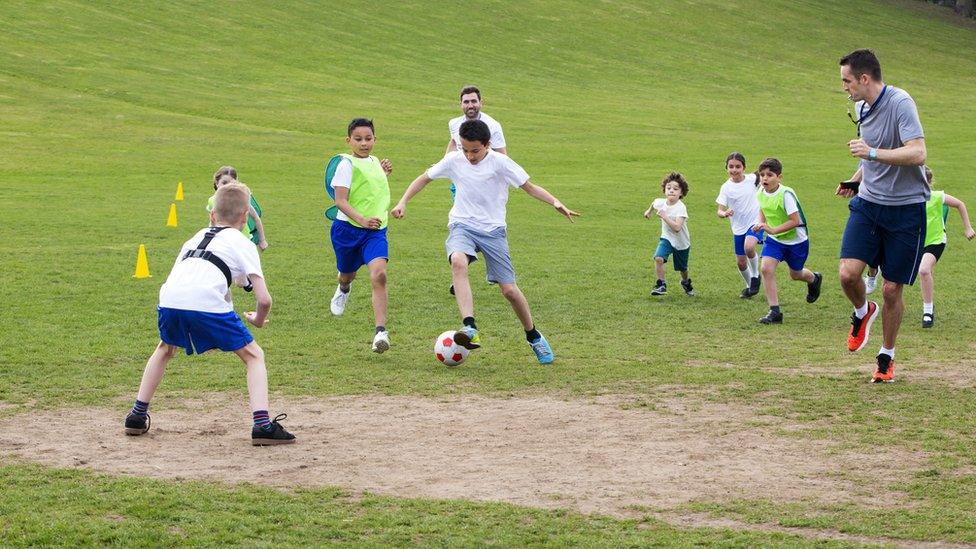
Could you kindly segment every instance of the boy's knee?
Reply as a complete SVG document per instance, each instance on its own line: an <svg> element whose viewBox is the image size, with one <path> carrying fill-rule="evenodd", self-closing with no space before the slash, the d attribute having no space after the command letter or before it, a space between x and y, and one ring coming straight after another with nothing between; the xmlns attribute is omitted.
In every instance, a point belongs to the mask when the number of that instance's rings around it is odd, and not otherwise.
<svg viewBox="0 0 976 549"><path fill-rule="evenodd" d="M451 255L451 263L452 271L457 274L466 274L468 270L468 257L463 253L457 252Z"/></svg>
<svg viewBox="0 0 976 549"><path fill-rule="evenodd" d="M371 271L370 275L372 284L375 286L385 286L387 282L387 274L385 269L380 270Z"/></svg>
<svg viewBox="0 0 976 549"><path fill-rule="evenodd" d="M803 271L797 271L790 269L789 273L792 280L802 280L804 279L804 275Z"/></svg>
<svg viewBox="0 0 976 549"><path fill-rule="evenodd" d="M665 263L665 259L663 257L657 256L654 259L656 264L661 265L662 265Z"/></svg>
<svg viewBox="0 0 976 549"><path fill-rule="evenodd" d="M516 284L501 284L500 287L501 292L504 297L510 301L518 298L522 294Z"/></svg>
<svg viewBox="0 0 976 549"><path fill-rule="evenodd" d="M263 361L265 356L262 348L254 341L253 341L241 349L237 351L237 354L247 363L255 359Z"/></svg>
<svg viewBox="0 0 976 549"><path fill-rule="evenodd" d="M747 267L747 260L745 256L737 256L736 261L739 270L741 271L746 269Z"/></svg>
<svg viewBox="0 0 976 549"><path fill-rule="evenodd" d="M764 262L761 267L761 273L765 276L775 276L776 264L774 263L770 263Z"/></svg>
<svg viewBox="0 0 976 549"><path fill-rule="evenodd" d="M920 266L918 275L922 278L931 278L933 273L932 267L928 266Z"/></svg>

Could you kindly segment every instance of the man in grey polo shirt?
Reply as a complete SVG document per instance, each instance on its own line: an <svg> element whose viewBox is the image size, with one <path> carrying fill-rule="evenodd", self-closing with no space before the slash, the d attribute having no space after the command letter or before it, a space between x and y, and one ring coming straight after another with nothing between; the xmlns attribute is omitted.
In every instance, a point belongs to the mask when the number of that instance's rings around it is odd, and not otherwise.
<svg viewBox="0 0 976 549"><path fill-rule="evenodd" d="M858 128L858 138L848 142L849 154L860 159L859 167L850 180L861 182L857 189L842 185L837 188L837 194L851 199L849 205L850 213L841 244L839 274L843 290L854 307L848 341L849 351L861 350L867 344L871 326L880 311L883 321L883 340L871 382L892 382L894 372L895 342L904 310L903 285L914 284L924 246L926 221L925 204L930 194L923 168L927 153L922 128L913 98L903 90L883 83L879 60L872 50L855 50L839 61L843 88L856 103L852 118ZM880 267L884 278L882 307L867 300L862 274L867 265Z"/></svg>

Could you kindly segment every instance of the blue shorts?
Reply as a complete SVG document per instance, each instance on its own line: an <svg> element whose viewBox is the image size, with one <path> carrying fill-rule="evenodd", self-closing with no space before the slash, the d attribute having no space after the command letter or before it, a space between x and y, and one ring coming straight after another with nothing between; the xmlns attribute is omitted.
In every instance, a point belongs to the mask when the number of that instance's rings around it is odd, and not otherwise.
<svg viewBox="0 0 976 549"><path fill-rule="evenodd" d="M674 258L673 265L675 271L683 272L688 270L688 264L690 252L690 247L683 250L676 250L671 243L671 242L664 238L661 238L655 252L655 257L662 257L665 263L673 253Z"/></svg>
<svg viewBox="0 0 976 549"><path fill-rule="evenodd" d="M764 244L762 252L762 257L769 257L781 262L785 261L791 270L796 271L802 271L809 253L809 239L800 243L789 245L778 242L772 238L767 238Z"/></svg>
<svg viewBox="0 0 976 549"><path fill-rule="evenodd" d="M341 273L355 273L361 266L366 265L378 258L389 259L389 254L387 236L387 228L374 230L357 227L345 221L335 220L331 227L331 241L335 252L337 269Z"/></svg>
<svg viewBox="0 0 976 549"><path fill-rule="evenodd" d="M856 259L872 266L879 266L886 280L903 284L913 284L917 275L926 237L926 218L925 203L897 206L886 206L870 202L855 196L849 203L850 214L843 234L840 253L840 259Z"/></svg>
<svg viewBox="0 0 976 549"><path fill-rule="evenodd" d="M253 341L253 337L235 312L214 313L157 307L160 338L164 343L184 348L187 355L201 354L215 348L228 352L239 350Z"/></svg>
<svg viewBox="0 0 976 549"><path fill-rule="evenodd" d="M751 227L746 232L740 235L733 235L734 255L741 256L747 255L746 254L744 245L746 237L750 236L756 239L758 244L764 244L764 231L755 232Z"/></svg>

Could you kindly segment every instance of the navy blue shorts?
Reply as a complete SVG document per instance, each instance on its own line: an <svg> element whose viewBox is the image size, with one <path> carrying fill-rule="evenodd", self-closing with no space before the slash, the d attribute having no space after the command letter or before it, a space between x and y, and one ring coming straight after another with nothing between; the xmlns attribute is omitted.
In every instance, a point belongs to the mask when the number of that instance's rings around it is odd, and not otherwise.
<svg viewBox="0 0 976 549"><path fill-rule="evenodd" d="M253 341L253 337L235 312L214 313L157 307L160 338L164 343L184 348L187 355L200 354L216 348L222 351L231 352L241 349Z"/></svg>
<svg viewBox="0 0 976 549"><path fill-rule="evenodd" d="M762 257L769 257L781 262L786 262L791 270L796 271L802 271L809 254L809 240L791 245L784 244L777 241L772 238L767 238L764 244L762 252Z"/></svg>
<svg viewBox="0 0 976 549"><path fill-rule="evenodd" d="M925 203L897 206L886 206L870 202L855 196L849 203L850 214L843 235L840 253L840 259L857 259L871 266L880 266L885 280L903 284L913 284L917 275L926 236L926 220Z"/></svg>
<svg viewBox="0 0 976 549"><path fill-rule="evenodd" d="M389 259L389 254L387 236L387 228L376 230L361 228L344 221L336 220L331 227L331 241L335 252L337 269L341 273L355 273L361 266L366 265L378 258Z"/></svg>
<svg viewBox="0 0 976 549"><path fill-rule="evenodd" d="M756 239L758 244L764 244L764 231L755 232L751 227L747 232L740 235L733 235L734 255L741 256L747 255L746 254L744 245L746 237L750 236Z"/></svg>

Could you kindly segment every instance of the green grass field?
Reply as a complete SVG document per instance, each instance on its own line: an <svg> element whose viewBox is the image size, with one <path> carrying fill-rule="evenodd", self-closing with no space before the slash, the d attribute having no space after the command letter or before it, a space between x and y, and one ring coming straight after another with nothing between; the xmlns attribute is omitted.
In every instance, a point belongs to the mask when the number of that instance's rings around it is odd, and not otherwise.
<svg viewBox="0 0 976 549"><path fill-rule="evenodd" d="M951 212L948 249L937 270L937 327L923 333L918 287L906 289L907 314L898 343L898 383L880 387L867 384L881 330L863 354L850 355L843 344L851 310L836 281L837 254L847 206L832 190L856 168L845 147L853 134L836 62L859 46L877 49L888 83L908 89L918 104L937 187L975 206L971 169L976 107L966 94L976 87L976 25L956 20L935 6L905 1L619 1L598 2L364 3L196 3L4 2L0 30L0 207L3 213L0 356L0 418L72 406L108 405L117 408L120 426L158 335L154 310L158 291L182 242L205 224L211 174L221 164L233 164L261 202L271 247L261 257L275 303L269 327L254 334L267 352L273 399L363 394L587 397L617 393L652 401L661 395L746 405L799 426L781 436L828 441L866 453L894 448L924 455L924 465L886 488L903 496L897 503L798 505L770 499L702 501L681 510L747 523L838 532L894 543L928 541L976 543L976 438L974 250ZM678 527L652 517L616 518L491 503L403 499L346 493L338 489L284 491L211 483L125 478L39 466L0 455L0 545L192 544L517 545L788 545L857 543L754 528ZM506 302L474 266L472 278L484 349L453 371L439 366L429 352L433 336L459 324L443 250L449 197L446 181L434 182L411 203L407 219L390 222L390 353L374 356L367 283L357 282L348 313L338 320L328 313L336 269L322 212L327 205L321 182L326 159L344 150L345 124L356 115L375 119L378 139L374 154L394 161L393 196L442 155L459 88L470 82L482 87L486 111L504 124L509 152L532 177L584 217L571 225L547 207L515 191L508 208L510 242L520 284L558 357L553 367L538 367ZM752 168L766 155L780 158L809 218L812 244L808 266L825 274L823 297L813 306L804 303L805 288L779 273L784 326L759 327L765 300L741 301L727 224L713 214L726 154L742 150ZM641 218L670 170L681 170L690 182L691 271L699 296L649 297L659 222ZM153 403L220 391L239 395L246 387L235 357L214 354L174 361ZM187 189L176 230L164 225L178 180ZM132 279L136 249L146 244L153 279ZM238 311L253 309L253 297L234 294Z"/></svg>

